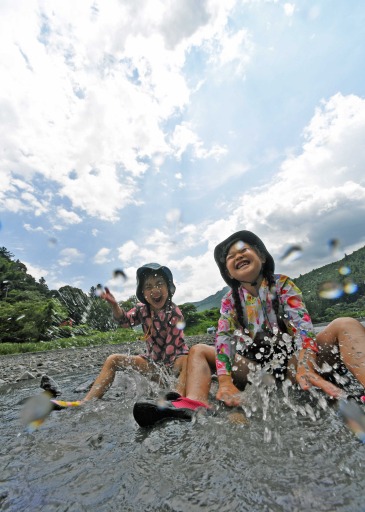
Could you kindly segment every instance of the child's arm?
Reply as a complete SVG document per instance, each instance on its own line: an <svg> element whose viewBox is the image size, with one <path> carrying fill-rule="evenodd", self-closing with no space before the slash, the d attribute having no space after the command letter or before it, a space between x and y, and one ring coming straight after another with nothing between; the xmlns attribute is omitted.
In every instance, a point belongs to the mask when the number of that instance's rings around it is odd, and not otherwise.
<svg viewBox="0 0 365 512"><path fill-rule="evenodd" d="M115 298L107 287L105 287L105 291L100 296L100 298L104 299L110 304L112 308L113 316L116 322L118 322L121 327L130 327L139 323L138 320L134 314L134 309L127 313L123 308L122 309ZM133 324L130 319L130 313L133 318Z"/></svg>

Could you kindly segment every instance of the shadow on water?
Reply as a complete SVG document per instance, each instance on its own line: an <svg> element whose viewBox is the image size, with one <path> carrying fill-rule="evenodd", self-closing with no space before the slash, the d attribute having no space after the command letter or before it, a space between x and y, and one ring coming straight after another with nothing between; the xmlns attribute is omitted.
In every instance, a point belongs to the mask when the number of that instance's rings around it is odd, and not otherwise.
<svg viewBox="0 0 365 512"><path fill-rule="evenodd" d="M39 392L39 380L3 386L0 390L2 423L1 446L0 509L6 511L201 511L344 511L359 512L365 510L365 448L343 424L333 407L324 400L285 387L278 392L260 395L252 385L246 394L249 425L231 423L228 410L221 408L215 416L198 415L191 423L167 422L149 430L140 429L134 421L132 411L136 397L157 396L158 388L136 373L121 374L104 399L84 406L52 413L42 426L32 433L26 432L19 421L23 400ZM66 399L80 399L72 390L87 379L89 375L79 374L57 378Z"/></svg>

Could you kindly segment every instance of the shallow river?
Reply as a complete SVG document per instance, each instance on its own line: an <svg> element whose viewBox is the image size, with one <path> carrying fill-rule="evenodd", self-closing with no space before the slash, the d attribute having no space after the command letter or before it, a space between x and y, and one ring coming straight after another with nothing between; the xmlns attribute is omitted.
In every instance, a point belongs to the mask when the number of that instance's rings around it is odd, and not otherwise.
<svg viewBox="0 0 365 512"><path fill-rule="evenodd" d="M6 511L202 511L337 511L365 511L365 448L344 425L337 414L335 406L327 406L326 400L291 389L261 396L253 385L246 392L249 424L233 423L228 411L221 408L214 417L199 415L192 423L168 422L149 430L140 429L131 415L135 398L158 394L158 387L135 373L119 373L115 384L102 400L81 407L52 413L41 427L32 433L26 431L19 420L23 399L40 392L39 379L3 386L0 390L0 407L2 419L1 444L0 509ZM88 380L91 374L78 374L56 376L63 391L62 397L79 400L81 395L74 392L75 387Z"/></svg>

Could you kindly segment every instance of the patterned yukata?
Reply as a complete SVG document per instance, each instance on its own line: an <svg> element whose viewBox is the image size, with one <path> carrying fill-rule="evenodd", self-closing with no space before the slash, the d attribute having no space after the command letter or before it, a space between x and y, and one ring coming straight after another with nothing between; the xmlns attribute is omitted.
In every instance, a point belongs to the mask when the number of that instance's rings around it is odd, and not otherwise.
<svg viewBox="0 0 365 512"><path fill-rule="evenodd" d="M184 340L184 334L183 330L178 328L177 324L183 321L183 316L181 310L172 302L167 304L161 311L149 313L149 309L146 304L139 303L127 313L123 310L123 315L115 320L121 327L131 327L141 325L145 336L146 346L146 353L140 355L150 362L163 364L168 367L172 367L177 357L188 354L189 349Z"/></svg>
<svg viewBox="0 0 365 512"><path fill-rule="evenodd" d="M274 273L275 289L279 302L283 310L283 319L291 336L286 336L286 343L292 345L294 339L295 350L303 348L318 351L315 335L310 317L303 302L301 290L286 276ZM278 322L272 300L274 290L270 291L267 280L263 279L259 291L258 297L253 297L242 285L238 289L249 337L253 339L258 332L269 331L274 332L278 327ZM215 343L217 375L230 375L233 350L232 343L235 339L234 331L243 329L237 321L232 289L223 298L221 304L221 311Z"/></svg>

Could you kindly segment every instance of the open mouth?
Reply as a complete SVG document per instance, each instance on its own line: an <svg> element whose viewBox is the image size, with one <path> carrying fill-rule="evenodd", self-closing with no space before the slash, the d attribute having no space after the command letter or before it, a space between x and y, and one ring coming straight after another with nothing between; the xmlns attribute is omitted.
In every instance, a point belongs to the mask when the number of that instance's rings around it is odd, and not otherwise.
<svg viewBox="0 0 365 512"><path fill-rule="evenodd" d="M161 303L162 301L162 296L158 296L158 297L151 296L151 299L157 304Z"/></svg>
<svg viewBox="0 0 365 512"><path fill-rule="evenodd" d="M242 260L238 262L235 267L237 270L240 269L244 268L244 267L249 265L250 263L250 261L246 260Z"/></svg>

